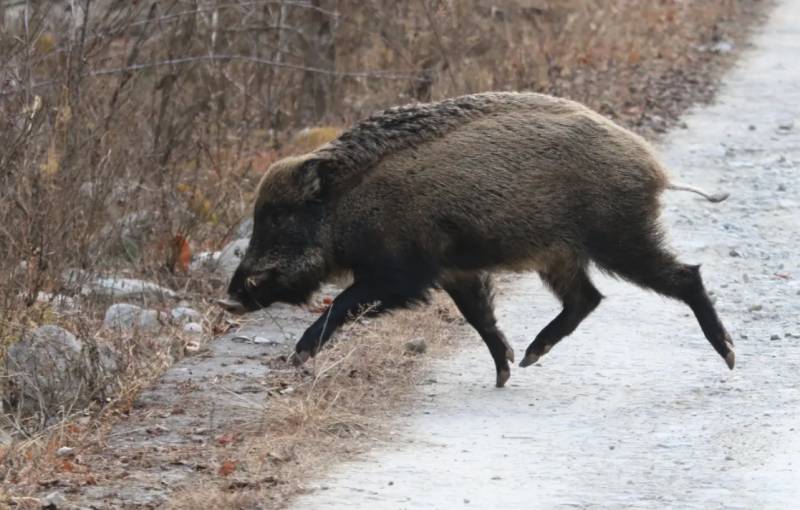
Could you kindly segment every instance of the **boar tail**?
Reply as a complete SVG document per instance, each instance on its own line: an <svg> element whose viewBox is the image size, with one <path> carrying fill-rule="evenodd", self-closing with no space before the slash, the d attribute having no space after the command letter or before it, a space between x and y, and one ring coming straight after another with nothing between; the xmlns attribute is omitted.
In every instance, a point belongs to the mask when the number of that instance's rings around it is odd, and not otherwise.
<svg viewBox="0 0 800 510"><path fill-rule="evenodd" d="M721 202L729 197L729 193L722 192L711 194L699 188L693 186L680 183L670 183L667 187L667 189L679 191L686 191L698 194L713 203Z"/></svg>

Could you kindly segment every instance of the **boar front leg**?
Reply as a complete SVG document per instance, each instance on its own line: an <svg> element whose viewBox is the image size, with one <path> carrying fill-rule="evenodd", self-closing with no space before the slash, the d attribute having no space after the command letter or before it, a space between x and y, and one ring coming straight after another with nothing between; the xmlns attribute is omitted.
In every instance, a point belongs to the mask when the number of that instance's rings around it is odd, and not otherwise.
<svg viewBox="0 0 800 510"><path fill-rule="evenodd" d="M410 277L393 284L374 279L359 279L337 296L327 310L306 330L296 346L291 361L296 365L301 365L311 357L315 356L318 351L330 338L337 329L351 319L361 314L373 316L392 309L407 307L424 300L430 284L419 282L417 278Z"/></svg>
<svg viewBox="0 0 800 510"><path fill-rule="evenodd" d="M442 288L449 294L466 320L481 336L488 348L496 366L496 387L503 387L510 376L509 361L514 362L514 351L507 342L504 335L497 327L493 306L493 294L490 276L486 274L472 275L449 276L442 280Z"/></svg>

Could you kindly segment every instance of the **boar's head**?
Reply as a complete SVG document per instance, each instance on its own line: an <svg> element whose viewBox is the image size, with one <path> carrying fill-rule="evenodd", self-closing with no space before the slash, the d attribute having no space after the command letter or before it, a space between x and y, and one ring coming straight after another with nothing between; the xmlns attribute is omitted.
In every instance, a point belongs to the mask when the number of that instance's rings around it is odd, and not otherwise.
<svg viewBox="0 0 800 510"><path fill-rule="evenodd" d="M254 211L254 227L248 248L229 285L227 300L220 301L220 305L232 312L244 313L266 307L275 302L304 303L320 285L327 274L326 252L327 236L324 179L326 162L311 155L283 159L273 164L265 174L258 186Z"/></svg>

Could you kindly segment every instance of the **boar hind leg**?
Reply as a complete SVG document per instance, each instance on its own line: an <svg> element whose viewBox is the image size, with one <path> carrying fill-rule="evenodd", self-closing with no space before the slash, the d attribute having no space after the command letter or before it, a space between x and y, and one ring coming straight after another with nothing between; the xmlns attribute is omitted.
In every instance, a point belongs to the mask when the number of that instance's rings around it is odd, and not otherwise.
<svg viewBox="0 0 800 510"><path fill-rule="evenodd" d="M496 368L496 387L503 387L510 376L509 361L513 362L514 354L503 334L497 327L493 309L493 297L490 277L485 274L479 275L462 276L445 278L441 285L444 290L449 294L466 320L480 335L486 344L494 361Z"/></svg>
<svg viewBox="0 0 800 510"><path fill-rule="evenodd" d="M424 300L430 284L410 277L393 283L369 279L359 279L337 296L327 310L306 330L296 346L292 360L294 364L299 365L315 355L318 351L330 338L337 329L349 320L362 314L373 316L392 309L407 307Z"/></svg>
<svg viewBox="0 0 800 510"><path fill-rule="evenodd" d="M550 269L540 273L543 281L562 301L563 309L537 336L527 349L524 358L519 365L525 367L534 363L564 337L570 335L585 318L595 309L602 299L600 292L594 287L587 274L585 268L576 263Z"/></svg>
<svg viewBox="0 0 800 510"><path fill-rule="evenodd" d="M691 308L706 338L725 361L729 368L733 369L735 356L731 339L721 322L707 293L700 274L700 266L693 266L679 262L674 255L663 248L658 228L645 228L642 234L640 229L633 231L623 238L615 240L606 235L606 242L596 245L591 251L592 256L600 266L642 287L654 290L660 294L682 301Z"/></svg>

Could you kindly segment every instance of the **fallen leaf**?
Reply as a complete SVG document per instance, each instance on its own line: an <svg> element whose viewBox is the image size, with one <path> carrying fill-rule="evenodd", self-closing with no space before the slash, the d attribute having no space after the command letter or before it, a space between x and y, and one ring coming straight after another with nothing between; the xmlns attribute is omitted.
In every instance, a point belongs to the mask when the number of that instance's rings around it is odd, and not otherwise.
<svg viewBox="0 0 800 510"><path fill-rule="evenodd" d="M235 441L235 436L234 436L230 434L224 434L217 436L216 440L219 445L224 446L229 444Z"/></svg>
<svg viewBox="0 0 800 510"><path fill-rule="evenodd" d="M225 460L221 465L217 473L221 476L226 477L233 473L236 469L236 463L229 460Z"/></svg>
<svg viewBox="0 0 800 510"><path fill-rule="evenodd" d="M62 472L70 472L70 473L75 471L75 466L73 463L68 460L65 459L57 463L57 470L58 470Z"/></svg>
<svg viewBox="0 0 800 510"><path fill-rule="evenodd" d="M176 234L173 241L174 245L174 269L186 273L189 271L189 266L192 259L192 254L190 246L185 237L180 234Z"/></svg>

